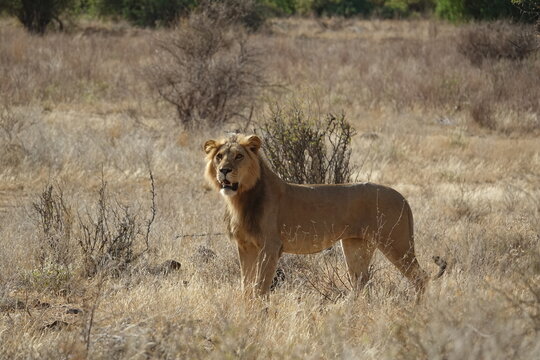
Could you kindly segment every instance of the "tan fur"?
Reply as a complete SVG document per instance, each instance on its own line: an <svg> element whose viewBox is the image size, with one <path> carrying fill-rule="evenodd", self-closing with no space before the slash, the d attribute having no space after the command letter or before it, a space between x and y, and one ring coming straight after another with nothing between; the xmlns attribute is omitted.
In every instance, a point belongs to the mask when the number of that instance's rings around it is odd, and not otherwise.
<svg viewBox="0 0 540 360"><path fill-rule="evenodd" d="M414 254L413 219L409 205L403 196L389 187L368 183L333 185L297 185L284 182L268 167L259 154L261 140L255 135L249 136L238 134L227 139L206 141L204 148L207 154L206 179L211 185L222 192L227 206L227 222L229 234L237 243L242 275L242 285L245 293L262 295L267 294L272 281L278 260L282 253L305 254L320 252L341 240L349 275L358 290L368 282L368 267L375 249L379 249L413 284L420 293L424 289L428 276L420 267ZM238 184L238 190L222 189L223 184Z"/></svg>

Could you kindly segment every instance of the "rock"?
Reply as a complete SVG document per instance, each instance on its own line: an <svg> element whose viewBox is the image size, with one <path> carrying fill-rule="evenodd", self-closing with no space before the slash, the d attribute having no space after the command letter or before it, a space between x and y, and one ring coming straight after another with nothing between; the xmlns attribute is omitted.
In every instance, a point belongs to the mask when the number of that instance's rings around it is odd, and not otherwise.
<svg viewBox="0 0 540 360"><path fill-rule="evenodd" d="M152 267L148 268L149 273L156 275L166 275L170 273L170 272L177 271L181 269L181 263L175 260L166 260L166 261L159 265Z"/></svg>
<svg viewBox="0 0 540 360"><path fill-rule="evenodd" d="M177 261L173 260L166 260L165 262L161 264L161 268L166 270L169 271L173 271L180 270L181 268L181 263Z"/></svg>
<svg viewBox="0 0 540 360"><path fill-rule="evenodd" d="M52 330L58 330L63 328L70 324L67 323L67 322L60 320L56 320L51 323L44 326L42 329L43 330L51 329Z"/></svg>
<svg viewBox="0 0 540 360"><path fill-rule="evenodd" d="M52 306L49 303L45 302L41 302L41 301L37 299L33 302L33 306L36 308L48 308Z"/></svg>
<svg viewBox="0 0 540 360"><path fill-rule="evenodd" d="M449 117L445 116L443 116L438 118L434 121L438 124L445 126L453 126L455 123L455 121Z"/></svg>
<svg viewBox="0 0 540 360"><path fill-rule="evenodd" d="M276 271L276 273L272 282L270 289L272 291L279 287L284 283L286 279L285 272L282 268L278 268Z"/></svg>
<svg viewBox="0 0 540 360"><path fill-rule="evenodd" d="M82 310L77 308L70 308L66 310L66 314L81 314L82 312Z"/></svg>

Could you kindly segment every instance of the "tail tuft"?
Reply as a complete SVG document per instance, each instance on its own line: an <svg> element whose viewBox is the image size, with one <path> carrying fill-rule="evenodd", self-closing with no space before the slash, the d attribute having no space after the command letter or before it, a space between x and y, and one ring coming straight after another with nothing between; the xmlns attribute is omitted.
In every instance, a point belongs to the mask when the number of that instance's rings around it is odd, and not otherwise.
<svg viewBox="0 0 540 360"><path fill-rule="evenodd" d="M436 265L437 264L439 267L439 271L435 277L435 279L439 278L440 277L445 273L447 266L447 262L442 258L438 256L433 256L432 258Z"/></svg>

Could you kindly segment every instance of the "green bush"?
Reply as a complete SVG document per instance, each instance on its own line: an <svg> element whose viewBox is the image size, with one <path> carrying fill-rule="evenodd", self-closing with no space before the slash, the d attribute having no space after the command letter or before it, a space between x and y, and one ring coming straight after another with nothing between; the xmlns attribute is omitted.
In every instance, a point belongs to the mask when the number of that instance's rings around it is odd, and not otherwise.
<svg viewBox="0 0 540 360"><path fill-rule="evenodd" d="M407 16L414 13L426 13L432 11L435 7L435 0L296 0L294 9L297 13L306 15L311 13L320 16L343 16L368 15L372 14L378 17L387 18L401 16Z"/></svg>
<svg viewBox="0 0 540 360"><path fill-rule="evenodd" d="M145 27L153 27L161 25L165 25L166 26L175 23L179 16L189 13L190 9L195 6L196 2L193 0L124 0L123 14L125 18L135 25Z"/></svg>
<svg viewBox="0 0 540 360"><path fill-rule="evenodd" d="M72 8L76 5L76 0L42 0L38 1L32 0L0 0L0 12L4 12L10 15L16 16L26 29L32 33L39 34L44 34L48 26L53 20L57 22L61 30L63 26L59 16L64 12Z"/></svg>
<svg viewBox="0 0 540 360"><path fill-rule="evenodd" d="M300 0L259 0L255 1L259 7L264 8L267 12L271 12L275 15L291 15L296 12L297 4Z"/></svg>
<svg viewBox="0 0 540 360"><path fill-rule="evenodd" d="M350 16L362 14L366 15L370 13L372 9L372 2L369 0L313 0L311 3L311 11L318 16L328 16L332 15L345 16Z"/></svg>
<svg viewBox="0 0 540 360"><path fill-rule="evenodd" d="M466 13L464 4L464 0L437 0L436 13L440 18L448 20L455 22L465 20L465 15Z"/></svg>
<svg viewBox="0 0 540 360"><path fill-rule="evenodd" d="M85 9L89 12L94 13L98 15L104 16L115 15L122 15L123 4L124 0L88 0L88 3Z"/></svg>
<svg viewBox="0 0 540 360"><path fill-rule="evenodd" d="M540 20L540 1L538 0L512 0L512 3L517 7L525 14L530 18L531 22Z"/></svg>
<svg viewBox="0 0 540 360"><path fill-rule="evenodd" d="M251 30L257 30L269 16L293 14L294 10L294 0L87 0L88 4L80 10L102 16L122 17L134 25L144 27L170 26L176 24L179 17L189 16L194 10L211 10L217 6L227 7L230 11L233 18Z"/></svg>
<svg viewBox="0 0 540 360"><path fill-rule="evenodd" d="M386 18L405 17L414 14L423 14L431 12L435 7L435 0L370 0L373 4L373 12L376 16Z"/></svg>
<svg viewBox="0 0 540 360"><path fill-rule="evenodd" d="M439 17L452 21L485 20L492 20L505 18L529 22L535 19L533 14L522 11L512 0L437 0L436 12Z"/></svg>
<svg viewBox="0 0 540 360"><path fill-rule="evenodd" d="M111 16L119 16L124 18L134 25L144 27L168 26L175 23L179 16L188 14L197 4L197 0L96 0L94 4L95 11L100 15Z"/></svg>

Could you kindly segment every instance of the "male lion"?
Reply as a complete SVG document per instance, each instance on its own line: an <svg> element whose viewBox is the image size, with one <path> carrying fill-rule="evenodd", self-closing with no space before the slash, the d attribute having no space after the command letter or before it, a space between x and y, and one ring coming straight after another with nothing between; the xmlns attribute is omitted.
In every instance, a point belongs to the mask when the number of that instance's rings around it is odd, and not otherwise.
<svg viewBox="0 0 540 360"><path fill-rule="evenodd" d="M205 141L204 148L207 155L206 178L223 196L227 206L228 233L237 243L241 269L242 287L245 294L265 295L269 291L279 258L283 252L297 254L310 254L325 250L340 239L349 275L356 289L360 289L368 282L368 267L375 249L379 249L412 283L419 293L423 291L429 276L420 267L414 254L413 219L409 205L402 195L389 187L368 183L333 185L298 185L284 182L270 169L260 155L261 139L255 135L235 134L226 139ZM434 258L441 268L439 276L444 272L445 262Z"/></svg>

